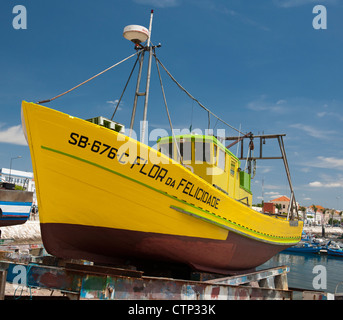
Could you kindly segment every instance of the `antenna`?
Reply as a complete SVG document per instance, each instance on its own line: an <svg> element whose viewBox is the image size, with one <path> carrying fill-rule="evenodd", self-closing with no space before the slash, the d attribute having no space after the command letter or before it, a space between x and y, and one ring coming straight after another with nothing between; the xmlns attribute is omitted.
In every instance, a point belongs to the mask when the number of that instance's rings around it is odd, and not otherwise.
<svg viewBox="0 0 343 320"><path fill-rule="evenodd" d="M141 137L140 141L144 143L145 138L146 124L147 112L149 93L150 83L151 69L152 51L153 47L149 45L151 36L153 15L154 11L152 9L150 18L149 29L139 25L129 25L124 28L123 35L127 40L132 41L136 45L135 50L138 47L144 49L140 57L140 66L137 80L135 97L134 102L133 109L131 117L130 130L129 137L131 134L133 129L134 121L137 105L137 101L139 96L145 96L145 97L142 126L141 133ZM146 89L144 93L140 93L139 90L140 84L145 51L149 53L148 67L146 85ZM143 47L141 43L147 41L147 45Z"/></svg>
<svg viewBox="0 0 343 320"><path fill-rule="evenodd" d="M142 26L138 25L129 25L125 27L123 33L123 37L128 40L131 41L136 44L140 44L140 43L144 42L149 39L150 35L149 30L146 28Z"/></svg>
<svg viewBox="0 0 343 320"><path fill-rule="evenodd" d="M149 27L149 29L148 33L149 31L149 36L147 45L148 47L150 46L150 42L152 27L153 14L154 12L152 9L151 12Z"/></svg>

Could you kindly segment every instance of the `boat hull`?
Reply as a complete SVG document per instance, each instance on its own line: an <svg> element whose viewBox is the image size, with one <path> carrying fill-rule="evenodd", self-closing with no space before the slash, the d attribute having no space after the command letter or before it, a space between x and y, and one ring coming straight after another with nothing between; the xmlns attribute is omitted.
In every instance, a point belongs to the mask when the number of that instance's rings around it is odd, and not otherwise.
<svg viewBox="0 0 343 320"><path fill-rule="evenodd" d="M253 269L257 266L262 264L284 248L266 243L262 244L233 232L228 235L227 239L221 240L161 234L117 229L65 224L41 224L41 231L46 243L46 249L54 255L64 258L84 259L106 264L126 264L128 261L133 264L148 260L162 262L175 262L187 265L193 269L211 273L226 274L232 274Z"/></svg>
<svg viewBox="0 0 343 320"><path fill-rule="evenodd" d="M33 193L31 192L15 190L10 190L0 189L0 226L8 226L21 224L25 223L28 219L30 215L32 205L33 197Z"/></svg>
<svg viewBox="0 0 343 320"><path fill-rule="evenodd" d="M304 248L290 247L283 251L287 253L299 253L304 254L308 253L311 254L315 254L320 253L320 247L306 247Z"/></svg>
<svg viewBox="0 0 343 320"><path fill-rule="evenodd" d="M343 250L341 249L333 249L327 248L327 254L331 256L342 257L343 257Z"/></svg>
<svg viewBox="0 0 343 320"><path fill-rule="evenodd" d="M146 259L170 261L186 264L197 270L224 273L230 273L234 270L247 270L262 264L278 252L297 243L301 239L302 222L294 223L259 213L223 193L178 163L140 142L108 129L39 105L23 102L23 127L30 147L37 192L43 243L49 253L61 258L77 258L106 263L120 259Z"/></svg>

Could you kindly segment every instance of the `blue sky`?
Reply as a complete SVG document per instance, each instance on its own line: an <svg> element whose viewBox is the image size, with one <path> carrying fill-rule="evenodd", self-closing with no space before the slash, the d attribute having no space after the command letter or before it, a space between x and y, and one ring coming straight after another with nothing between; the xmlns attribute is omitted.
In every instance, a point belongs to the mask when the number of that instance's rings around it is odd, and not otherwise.
<svg viewBox="0 0 343 320"><path fill-rule="evenodd" d="M21 130L20 109L22 100L35 102L56 96L134 52L132 45L122 37L123 28L130 24L149 25L150 9L155 11L152 36L152 44L162 44L157 53L158 57L181 84L202 103L229 123L245 132L272 134L286 133L285 143L297 201L304 206L314 204L326 207L343 209L343 96L342 83L343 59L343 3L339 0L225 0L97 0L23 0L2 0L0 4L0 167L9 167L11 158L21 155L21 159L13 160L13 169L32 171L30 154ZM86 118L100 115L111 117L115 101L119 98L135 59L131 59L92 82L69 94L48 104L48 106L77 117ZM207 115L170 82L164 73L163 79L174 128L207 128ZM264 179L264 201L280 195L290 196L281 160L273 161L258 161L257 175L252 181L255 203L260 201ZM169 129L155 66L153 65L148 115L150 130L158 127ZM135 82L135 78L128 87L115 120L129 125ZM21 4L27 8L27 30L15 30L12 25L14 6ZM315 30L311 23L316 15L312 11L317 4L327 7L327 29ZM141 100L137 116L142 114L143 99ZM274 150L272 155L278 155L277 145ZM218 123L216 129L225 128ZM236 134L231 129L226 134Z"/></svg>

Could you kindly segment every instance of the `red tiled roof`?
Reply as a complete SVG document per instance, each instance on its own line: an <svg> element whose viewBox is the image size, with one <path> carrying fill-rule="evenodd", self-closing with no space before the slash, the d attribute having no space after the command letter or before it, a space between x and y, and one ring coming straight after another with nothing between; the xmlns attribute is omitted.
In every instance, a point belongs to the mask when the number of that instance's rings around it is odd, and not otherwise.
<svg viewBox="0 0 343 320"><path fill-rule="evenodd" d="M290 200L289 198L285 196L281 196L281 197L271 200L271 202L282 202L280 201L286 202L284 201L289 202Z"/></svg>
<svg viewBox="0 0 343 320"><path fill-rule="evenodd" d="M315 205L318 210L324 210L325 208L319 205ZM312 204L309 208L313 209L313 205Z"/></svg>

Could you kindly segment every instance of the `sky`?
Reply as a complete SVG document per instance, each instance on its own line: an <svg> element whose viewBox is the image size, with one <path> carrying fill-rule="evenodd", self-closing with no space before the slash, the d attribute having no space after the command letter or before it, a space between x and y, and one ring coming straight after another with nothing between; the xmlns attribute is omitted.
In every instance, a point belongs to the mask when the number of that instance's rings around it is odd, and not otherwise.
<svg viewBox="0 0 343 320"><path fill-rule="evenodd" d="M122 37L124 27L133 23L149 28L150 10L154 10L151 41L155 45L161 43L161 47L156 49L157 56L179 83L204 105L235 128L256 134L287 134L284 139L296 200L303 206L316 205L343 210L343 92L342 88L343 62L343 2L338 0L98 0L0 0L0 168L9 168L11 160L13 169L32 171L30 152L21 129L21 100L36 102L51 98L69 89L135 52L132 44ZM127 80L135 59L133 58L76 90L45 105L83 119L101 115L110 118ZM176 87L166 74L162 72L163 83L174 128L207 128L208 114ZM251 182L255 203L272 199L282 195L290 196L287 180L282 160L259 160L257 164L257 174ZM149 130L160 128L170 132L154 60L153 62L148 114ZM129 126L136 82L136 72L124 95L114 120ZM26 29L15 29L15 22L19 12L13 10L18 4L26 8ZM211 117L211 128L224 129L227 135L238 135L235 131L226 127ZM265 155L279 156L278 145L267 141ZM137 115L142 117L144 100L139 100ZM316 5L324 6L327 15L320 18L324 11L313 11ZM23 26L24 20L17 21Z"/></svg>

